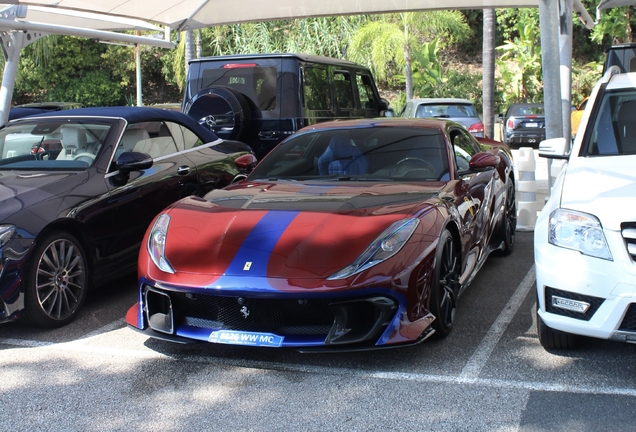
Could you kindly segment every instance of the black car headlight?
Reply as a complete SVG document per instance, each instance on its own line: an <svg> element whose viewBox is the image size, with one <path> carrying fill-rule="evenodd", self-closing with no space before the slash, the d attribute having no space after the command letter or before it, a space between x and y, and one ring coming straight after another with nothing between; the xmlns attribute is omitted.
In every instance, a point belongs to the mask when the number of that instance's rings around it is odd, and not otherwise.
<svg viewBox="0 0 636 432"><path fill-rule="evenodd" d="M419 219L412 218L397 221L392 224L376 238L358 258L353 263L328 277L327 280L332 280L343 279L355 274L363 271L377 264L386 260L396 254L404 245L412 235L419 223Z"/></svg>

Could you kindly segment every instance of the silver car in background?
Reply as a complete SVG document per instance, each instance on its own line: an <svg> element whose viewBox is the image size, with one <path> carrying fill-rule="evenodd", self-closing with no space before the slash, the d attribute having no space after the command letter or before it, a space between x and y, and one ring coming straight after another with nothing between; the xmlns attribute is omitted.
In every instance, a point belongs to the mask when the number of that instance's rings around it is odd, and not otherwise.
<svg viewBox="0 0 636 432"><path fill-rule="evenodd" d="M463 125L473 136L483 138L484 136L484 126L471 101L466 99L452 98L419 98L409 100L406 104L401 114L402 117L411 118L440 118L452 120Z"/></svg>

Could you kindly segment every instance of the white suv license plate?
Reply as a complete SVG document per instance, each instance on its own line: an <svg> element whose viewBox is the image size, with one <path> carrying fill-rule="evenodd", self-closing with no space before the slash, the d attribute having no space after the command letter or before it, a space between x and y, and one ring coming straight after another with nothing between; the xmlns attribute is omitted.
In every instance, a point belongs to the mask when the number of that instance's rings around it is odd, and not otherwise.
<svg viewBox="0 0 636 432"><path fill-rule="evenodd" d="M243 331L219 330L211 333L208 339L209 342L235 345L241 345L265 347L281 347L284 339L284 337L270 333L248 332Z"/></svg>

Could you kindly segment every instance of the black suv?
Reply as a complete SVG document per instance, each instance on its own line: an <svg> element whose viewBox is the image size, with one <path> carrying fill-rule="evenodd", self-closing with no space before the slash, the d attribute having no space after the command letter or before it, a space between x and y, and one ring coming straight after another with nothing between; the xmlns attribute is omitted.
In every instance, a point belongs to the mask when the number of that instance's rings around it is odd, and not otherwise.
<svg viewBox="0 0 636 432"><path fill-rule="evenodd" d="M373 77L368 69L352 62L325 57L297 54L255 54L212 57L196 59L190 62L184 99L182 107L183 112L206 124L221 138L242 141L250 145L259 160L282 140L304 126L328 120L385 116L393 116L386 100L380 99Z"/></svg>
<svg viewBox="0 0 636 432"><path fill-rule="evenodd" d="M636 72L636 44L632 43L625 44L619 44L611 46L606 53L606 60L604 64L603 74L608 70L610 66L615 65L619 67L622 73L632 72Z"/></svg>

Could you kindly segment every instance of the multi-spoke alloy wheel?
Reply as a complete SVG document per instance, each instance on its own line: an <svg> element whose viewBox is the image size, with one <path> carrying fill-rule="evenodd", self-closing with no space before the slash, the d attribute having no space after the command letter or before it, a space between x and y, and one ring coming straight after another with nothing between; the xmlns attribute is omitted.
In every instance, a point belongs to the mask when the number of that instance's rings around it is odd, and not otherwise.
<svg viewBox="0 0 636 432"><path fill-rule="evenodd" d="M438 337L444 337L449 334L453 326L459 288L460 264L460 257L452 236L449 231L445 230L441 235L439 244L436 253L435 273L432 283L432 288L430 306L431 311L436 318L432 324Z"/></svg>
<svg viewBox="0 0 636 432"><path fill-rule="evenodd" d="M33 258L25 282L25 322L44 327L58 327L66 324L74 319L86 295L88 277L86 260L85 255L78 241L72 235L62 232L53 232L40 241L33 254Z"/></svg>

